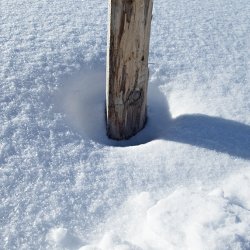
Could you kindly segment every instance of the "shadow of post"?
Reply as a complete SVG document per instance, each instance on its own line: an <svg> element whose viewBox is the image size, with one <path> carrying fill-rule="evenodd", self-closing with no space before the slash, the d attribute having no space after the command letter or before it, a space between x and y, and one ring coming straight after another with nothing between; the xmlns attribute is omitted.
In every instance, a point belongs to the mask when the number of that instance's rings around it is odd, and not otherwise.
<svg viewBox="0 0 250 250"><path fill-rule="evenodd" d="M183 143L224 153L245 159L250 159L250 126L237 122L220 118L197 114L180 116L175 119L171 119L168 106L167 99L159 89L160 84L158 80L150 81L148 88L148 120L145 128L136 135L130 139L125 141L117 141L111 140L106 136L105 121L105 65L96 65L91 68L84 68L76 75L64 80L64 84L58 91L55 96L55 103L58 111L64 113L70 126L75 129L84 138L92 140L100 144L104 145L124 147L140 145L156 139L161 139Z"/></svg>
<svg viewBox="0 0 250 250"><path fill-rule="evenodd" d="M250 159L250 126L237 122L220 118L197 114L191 115L183 115L176 118L172 120L163 138L166 140L174 141L200 147L209 149L228 154L234 156L246 159Z"/></svg>

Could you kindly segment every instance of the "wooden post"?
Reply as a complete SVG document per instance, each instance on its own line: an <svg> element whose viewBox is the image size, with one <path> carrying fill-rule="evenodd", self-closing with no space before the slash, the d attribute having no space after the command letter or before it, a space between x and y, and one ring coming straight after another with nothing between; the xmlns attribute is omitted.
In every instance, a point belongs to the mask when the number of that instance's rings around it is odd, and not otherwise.
<svg viewBox="0 0 250 250"><path fill-rule="evenodd" d="M110 138L118 140L127 139L134 135L145 126L147 114L147 90L149 74L148 65L149 46L151 22L152 16L153 0L109 0L109 15L110 19L109 24L107 61L106 103L107 134Z"/></svg>

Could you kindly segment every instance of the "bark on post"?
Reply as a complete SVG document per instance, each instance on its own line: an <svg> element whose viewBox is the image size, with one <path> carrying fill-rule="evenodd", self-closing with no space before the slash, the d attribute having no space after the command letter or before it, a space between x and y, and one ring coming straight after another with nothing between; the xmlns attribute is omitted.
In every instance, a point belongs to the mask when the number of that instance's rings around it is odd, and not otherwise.
<svg viewBox="0 0 250 250"><path fill-rule="evenodd" d="M147 88L149 75L148 64L149 45L152 14L153 0L109 0L109 18L110 16L109 26L107 60L106 104L107 134L110 138L118 140L127 139L134 135L144 127L146 121L147 103Z"/></svg>

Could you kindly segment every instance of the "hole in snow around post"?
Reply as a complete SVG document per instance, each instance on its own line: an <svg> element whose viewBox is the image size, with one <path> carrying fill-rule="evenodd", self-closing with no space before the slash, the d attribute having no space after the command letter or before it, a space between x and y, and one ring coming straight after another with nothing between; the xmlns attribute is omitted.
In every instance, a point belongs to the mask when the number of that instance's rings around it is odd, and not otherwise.
<svg viewBox="0 0 250 250"><path fill-rule="evenodd" d="M160 138L162 128L166 128L167 124L170 119L166 97L161 93L157 82L149 82L148 95L148 120L145 128L129 140L119 141L110 140L106 135L105 112L106 85L105 66L96 66L94 67L86 67L84 68L74 75L64 79L62 85L55 94L55 103L56 111L65 114L67 124L75 130L85 138L104 145L125 147L128 146L134 146L147 143L155 139Z"/></svg>

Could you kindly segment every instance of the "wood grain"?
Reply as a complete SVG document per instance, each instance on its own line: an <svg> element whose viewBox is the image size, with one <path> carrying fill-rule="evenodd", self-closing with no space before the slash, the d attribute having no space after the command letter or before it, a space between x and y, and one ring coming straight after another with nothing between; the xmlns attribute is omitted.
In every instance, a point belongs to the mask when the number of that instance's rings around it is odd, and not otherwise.
<svg viewBox="0 0 250 250"><path fill-rule="evenodd" d="M149 74L148 63L150 32L152 14L153 0L109 0L109 30L108 41L107 64L106 99L107 134L110 138L118 140L127 139L134 135L144 127L147 115L147 90Z"/></svg>

